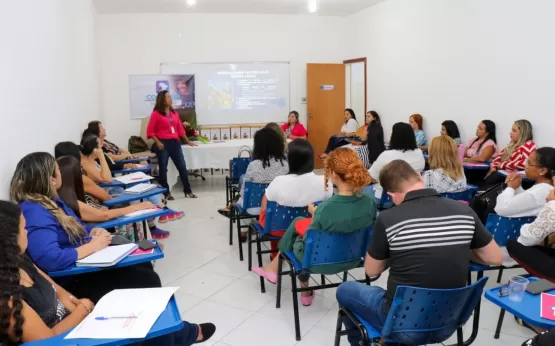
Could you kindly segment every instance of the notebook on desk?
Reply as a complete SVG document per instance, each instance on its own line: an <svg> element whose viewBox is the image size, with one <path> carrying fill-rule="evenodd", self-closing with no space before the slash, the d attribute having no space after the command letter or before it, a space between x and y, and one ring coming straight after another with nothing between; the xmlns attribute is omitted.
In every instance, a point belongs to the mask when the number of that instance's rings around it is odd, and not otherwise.
<svg viewBox="0 0 555 346"><path fill-rule="evenodd" d="M78 266L95 267L107 267L114 266L138 248L138 245L133 243L134 244L129 244L112 246L108 247L89 256L77 261L76 264Z"/></svg>
<svg viewBox="0 0 555 346"><path fill-rule="evenodd" d="M147 183L142 183L126 189L125 192L127 193L136 194L140 194L156 188L157 186L153 184Z"/></svg>
<svg viewBox="0 0 555 346"><path fill-rule="evenodd" d="M134 173L118 177L115 177L114 180L118 181L124 184L130 184L144 181L148 181L154 178L142 172L136 172Z"/></svg>

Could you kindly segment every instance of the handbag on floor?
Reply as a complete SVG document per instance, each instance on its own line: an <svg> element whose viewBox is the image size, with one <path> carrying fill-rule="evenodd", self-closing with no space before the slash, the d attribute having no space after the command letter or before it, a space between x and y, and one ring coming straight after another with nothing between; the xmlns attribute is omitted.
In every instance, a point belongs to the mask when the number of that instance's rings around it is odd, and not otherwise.
<svg viewBox="0 0 555 346"><path fill-rule="evenodd" d="M501 194L506 187L506 183L500 183L488 189L481 194L477 194L470 203L470 207L474 210L483 224L485 224L488 216L490 213L494 213L498 195Z"/></svg>

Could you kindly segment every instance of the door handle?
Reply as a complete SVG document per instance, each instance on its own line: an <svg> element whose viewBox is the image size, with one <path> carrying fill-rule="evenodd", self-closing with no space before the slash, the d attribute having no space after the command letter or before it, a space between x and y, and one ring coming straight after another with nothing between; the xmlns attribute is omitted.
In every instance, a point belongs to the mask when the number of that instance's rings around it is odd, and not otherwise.
<svg viewBox="0 0 555 346"><path fill-rule="evenodd" d="M308 115L309 120L310 119L312 119L312 115L310 112Z"/></svg>

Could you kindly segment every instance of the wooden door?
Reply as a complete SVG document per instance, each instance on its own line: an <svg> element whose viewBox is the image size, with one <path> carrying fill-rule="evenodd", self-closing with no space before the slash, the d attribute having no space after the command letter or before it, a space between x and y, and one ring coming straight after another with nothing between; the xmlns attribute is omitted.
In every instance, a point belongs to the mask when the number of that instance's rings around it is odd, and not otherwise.
<svg viewBox="0 0 555 346"><path fill-rule="evenodd" d="M307 84L308 140L314 148L316 156L324 152L330 136L339 133L341 127L344 122L345 96L345 66L342 64L307 64ZM324 167L320 159L316 158L315 167L320 168Z"/></svg>

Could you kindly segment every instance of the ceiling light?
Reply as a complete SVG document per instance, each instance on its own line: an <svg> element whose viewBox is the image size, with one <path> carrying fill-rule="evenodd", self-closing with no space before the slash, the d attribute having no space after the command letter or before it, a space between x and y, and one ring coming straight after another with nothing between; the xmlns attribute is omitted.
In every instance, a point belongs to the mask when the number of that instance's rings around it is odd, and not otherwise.
<svg viewBox="0 0 555 346"><path fill-rule="evenodd" d="M308 9L309 13L314 13L316 12L318 8L318 4L317 0L309 0L308 3Z"/></svg>
<svg viewBox="0 0 555 346"><path fill-rule="evenodd" d="M194 6L196 4L196 0L187 0L187 5L192 6Z"/></svg>

